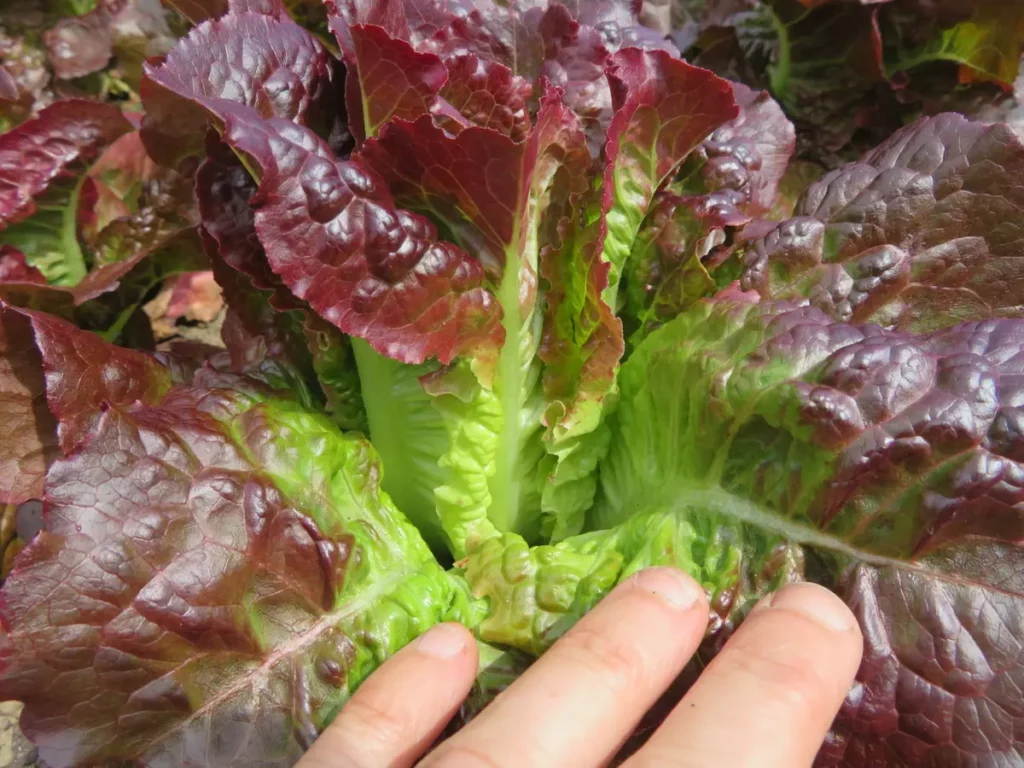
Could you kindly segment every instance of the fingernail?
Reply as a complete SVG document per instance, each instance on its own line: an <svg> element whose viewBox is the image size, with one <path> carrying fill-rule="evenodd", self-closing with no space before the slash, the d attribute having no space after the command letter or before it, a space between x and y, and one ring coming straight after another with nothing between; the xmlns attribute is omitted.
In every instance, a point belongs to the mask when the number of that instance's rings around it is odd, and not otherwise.
<svg viewBox="0 0 1024 768"><path fill-rule="evenodd" d="M417 651L426 655L441 659L452 658L460 654L466 647L466 632L458 626L451 624L441 624L432 628L417 638L414 642Z"/></svg>
<svg viewBox="0 0 1024 768"><path fill-rule="evenodd" d="M855 618L839 597L824 587L810 582L802 582L788 585L763 600L756 608L782 608L801 614L829 631L838 632L847 632L857 627Z"/></svg>
<svg viewBox="0 0 1024 768"><path fill-rule="evenodd" d="M701 600L704 595L703 589L692 579L685 574L673 568L663 567L647 568L636 574L633 579L632 588L645 590L660 598L675 610L684 611L693 607Z"/></svg>

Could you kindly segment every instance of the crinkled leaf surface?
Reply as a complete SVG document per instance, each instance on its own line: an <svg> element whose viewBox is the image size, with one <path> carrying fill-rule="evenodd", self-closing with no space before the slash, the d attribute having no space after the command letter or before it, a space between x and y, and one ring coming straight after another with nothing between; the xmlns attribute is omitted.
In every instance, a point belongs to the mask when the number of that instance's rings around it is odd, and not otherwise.
<svg viewBox="0 0 1024 768"><path fill-rule="evenodd" d="M382 28L374 25L356 25L348 28L353 48L353 62L358 85L363 126L358 126L362 138L375 136L383 125L394 118L414 119L429 112L432 103L448 77L447 71L439 58L433 54L416 52L406 41L393 38Z"/></svg>
<svg viewBox="0 0 1024 768"><path fill-rule="evenodd" d="M752 217L766 214L771 209L795 146L795 129L778 105L766 91L755 91L740 83L732 83L733 93L739 112L735 118L715 129L693 154L683 169L684 177L672 187L674 191L692 195L713 195L716 206L733 206L738 212Z"/></svg>
<svg viewBox="0 0 1024 768"><path fill-rule="evenodd" d="M44 475L49 465L59 454L57 443L57 425L47 407L44 381L40 356L35 344L31 325L24 316L0 304L0 419L5 426L5 437L0 443L0 504L18 504L28 499L42 497Z"/></svg>
<svg viewBox="0 0 1024 768"><path fill-rule="evenodd" d="M23 554L5 589L2 696L26 702L21 726L39 744L41 757L51 766L128 761L146 765L291 766L364 677L394 651L433 624L446 619L471 621L468 597L438 565L418 535L379 490L380 469L371 446L359 436L343 436L325 420L287 402L262 399L260 386L239 388L197 387L174 390L160 407L137 406L107 410L85 448L53 467L47 482L48 525Z"/></svg>
<svg viewBox="0 0 1024 768"><path fill-rule="evenodd" d="M633 344L655 327L685 309L692 301L708 295L738 276L731 254L742 226L773 209L795 142L795 129L766 91L756 92L740 84L732 83L740 114L714 131L684 163L675 181L657 194L631 250L626 269L623 309ZM767 221L756 225L772 227Z"/></svg>
<svg viewBox="0 0 1024 768"><path fill-rule="evenodd" d="M612 89L617 109L608 133L602 209L607 220L602 239L603 260L611 265L604 297L609 306L615 306L619 277L633 241L657 189L671 172L716 128L739 115L729 84L706 71L671 57L667 52L624 49L613 58Z"/></svg>
<svg viewBox="0 0 1024 768"><path fill-rule="evenodd" d="M309 130L280 118L263 119L250 108L224 101L208 104L225 120L225 141L256 160L262 171L255 223L272 269L298 297L305 299L315 310L346 333L367 339L377 350L407 362L420 362L433 356L445 363L458 353L484 350L501 339L500 313L490 293L483 286L483 269L457 246L438 240L434 228L426 219L395 207L385 187L370 169L356 161L337 161L329 148Z"/></svg>
<svg viewBox="0 0 1024 768"><path fill-rule="evenodd" d="M827 174L809 187L791 218L747 248L744 287L775 298L803 296L835 318L915 330L929 330L965 320L1021 315L1024 310L1024 274L1020 249L1024 195L1018 181L1024 170L1024 146L1009 127L971 122L957 114L944 114L909 125L857 162Z"/></svg>
<svg viewBox="0 0 1024 768"><path fill-rule="evenodd" d="M249 105L265 116L275 116L315 125L326 118L320 111L327 108L333 94L331 58L314 36L289 19L253 13L238 13L198 25L159 65L147 67L141 91L147 112L143 125L143 137L150 154L160 162L173 167L180 159L201 151L209 117L195 101L206 98L222 98Z"/></svg>
<svg viewBox="0 0 1024 768"><path fill-rule="evenodd" d="M166 367L149 354L108 344L95 334L81 330L70 323L42 312L20 310L31 322L35 344L41 357L46 379L46 395L50 411L57 420L60 445L65 454L69 454L88 434L108 406L129 406L138 401L149 404L156 404L171 387L171 373Z"/></svg>
<svg viewBox="0 0 1024 768"><path fill-rule="evenodd" d="M727 81L673 58L664 51L643 51L632 47L613 55L611 82L615 112L608 132L601 185L582 216L571 210L579 201L569 201L569 219L555 238L556 247L550 249L541 272L550 284L549 318L541 355L545 362L545 386L551 403L546 414L548 450L557 458L556 468L545 489L544 509L553 523L552 533L556 539L581 528L582 514L593 497L593 470L608 441L599 426L605 397L613 391L616 370L623 351L623 326L614 313L619 304L617 282L657 189L711 131L737 114Z"/></svg>

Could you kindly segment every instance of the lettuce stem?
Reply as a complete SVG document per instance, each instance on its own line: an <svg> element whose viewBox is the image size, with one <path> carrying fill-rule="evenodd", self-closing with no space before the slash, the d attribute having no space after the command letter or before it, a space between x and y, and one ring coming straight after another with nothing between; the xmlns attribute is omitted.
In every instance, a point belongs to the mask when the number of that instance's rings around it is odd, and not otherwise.
<svg viewBox="0 0 1024 768"><path fill-rule="evenodd" d="M520 420L522 408L523 372L520 350L520 335L521 325L519 301L519 280L520 272L518 259L509 258L506 263L504 274L498 289L498 298L503 310L503 324L505 332L505 341L500 354L495 386L500 399L504 423L496 457L496 472L490 483L492 502L489 517L499 531L516 531L519 516L520 482L518 467L521 427Z"/></svg>

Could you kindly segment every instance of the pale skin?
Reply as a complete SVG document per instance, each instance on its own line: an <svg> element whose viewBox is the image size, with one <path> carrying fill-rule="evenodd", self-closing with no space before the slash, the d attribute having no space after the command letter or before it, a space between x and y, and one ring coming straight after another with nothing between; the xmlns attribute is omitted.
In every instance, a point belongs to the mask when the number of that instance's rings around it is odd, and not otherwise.
<svg viewBox="0 0 1024 768"><path fill-rule="evenodd" d="M613 757L644 714L688 662L704 634L709 609L702 589L685 574L670 568L650 568L623 582L466 727L425 755L469 690L477 668L476 644L468 631L456 624L437 625L393 657L368 679L300 762L298 768L538 768L550 766L603 766ZM828 590L811 584L795 584L763 599L643 748L626 762L627 768L799 768L810 765L853 680L861 658L863 643L858 625L846 606Z"/></svg>

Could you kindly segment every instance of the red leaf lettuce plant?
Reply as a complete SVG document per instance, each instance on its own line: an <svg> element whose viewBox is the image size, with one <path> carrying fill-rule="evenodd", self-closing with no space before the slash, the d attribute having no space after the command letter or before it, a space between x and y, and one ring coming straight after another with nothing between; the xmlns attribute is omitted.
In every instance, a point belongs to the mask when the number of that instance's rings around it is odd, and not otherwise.
<svg viewBox="0 0 1024 768"><path fill-rule="evenodd" d="M141 265L174 263L152 250L188 237L193 259L200 242L229 305L222 352L155 352L121 346L90 302L122 295L109 279L65 272L10 242L0 273L0 410L12 431L0 448L1 501L45 500L45 528L21 554L1 593L0 696L25 702L22 725L48 765L276 766L293 764L366 676L404 644L439 621L461 621L476 632L484 661L467 717L624 577L651 564L674 564L697 578L711 595L712 617L698 664L710 657L759 597L789 581L812 579L840 593L861 620L867 650L859 675L818 759L820 767L1014 764L1024 759L1022 562L1024 321L1021 306L1024 147L1008 128L945 114L911 123L858 161L813 181L798 201L784 177L795 131L772 98L688 64L624 2L492 5L484 0L329 3L322 40L272 0L190 3L181 10L198 24L165 58L146 65L141 130L89 103L61 102L0 139L23 168L0 184L1 219L15 230L113 134L129 136L194 183L198 214L114 262L122 281Z"/></svg>

